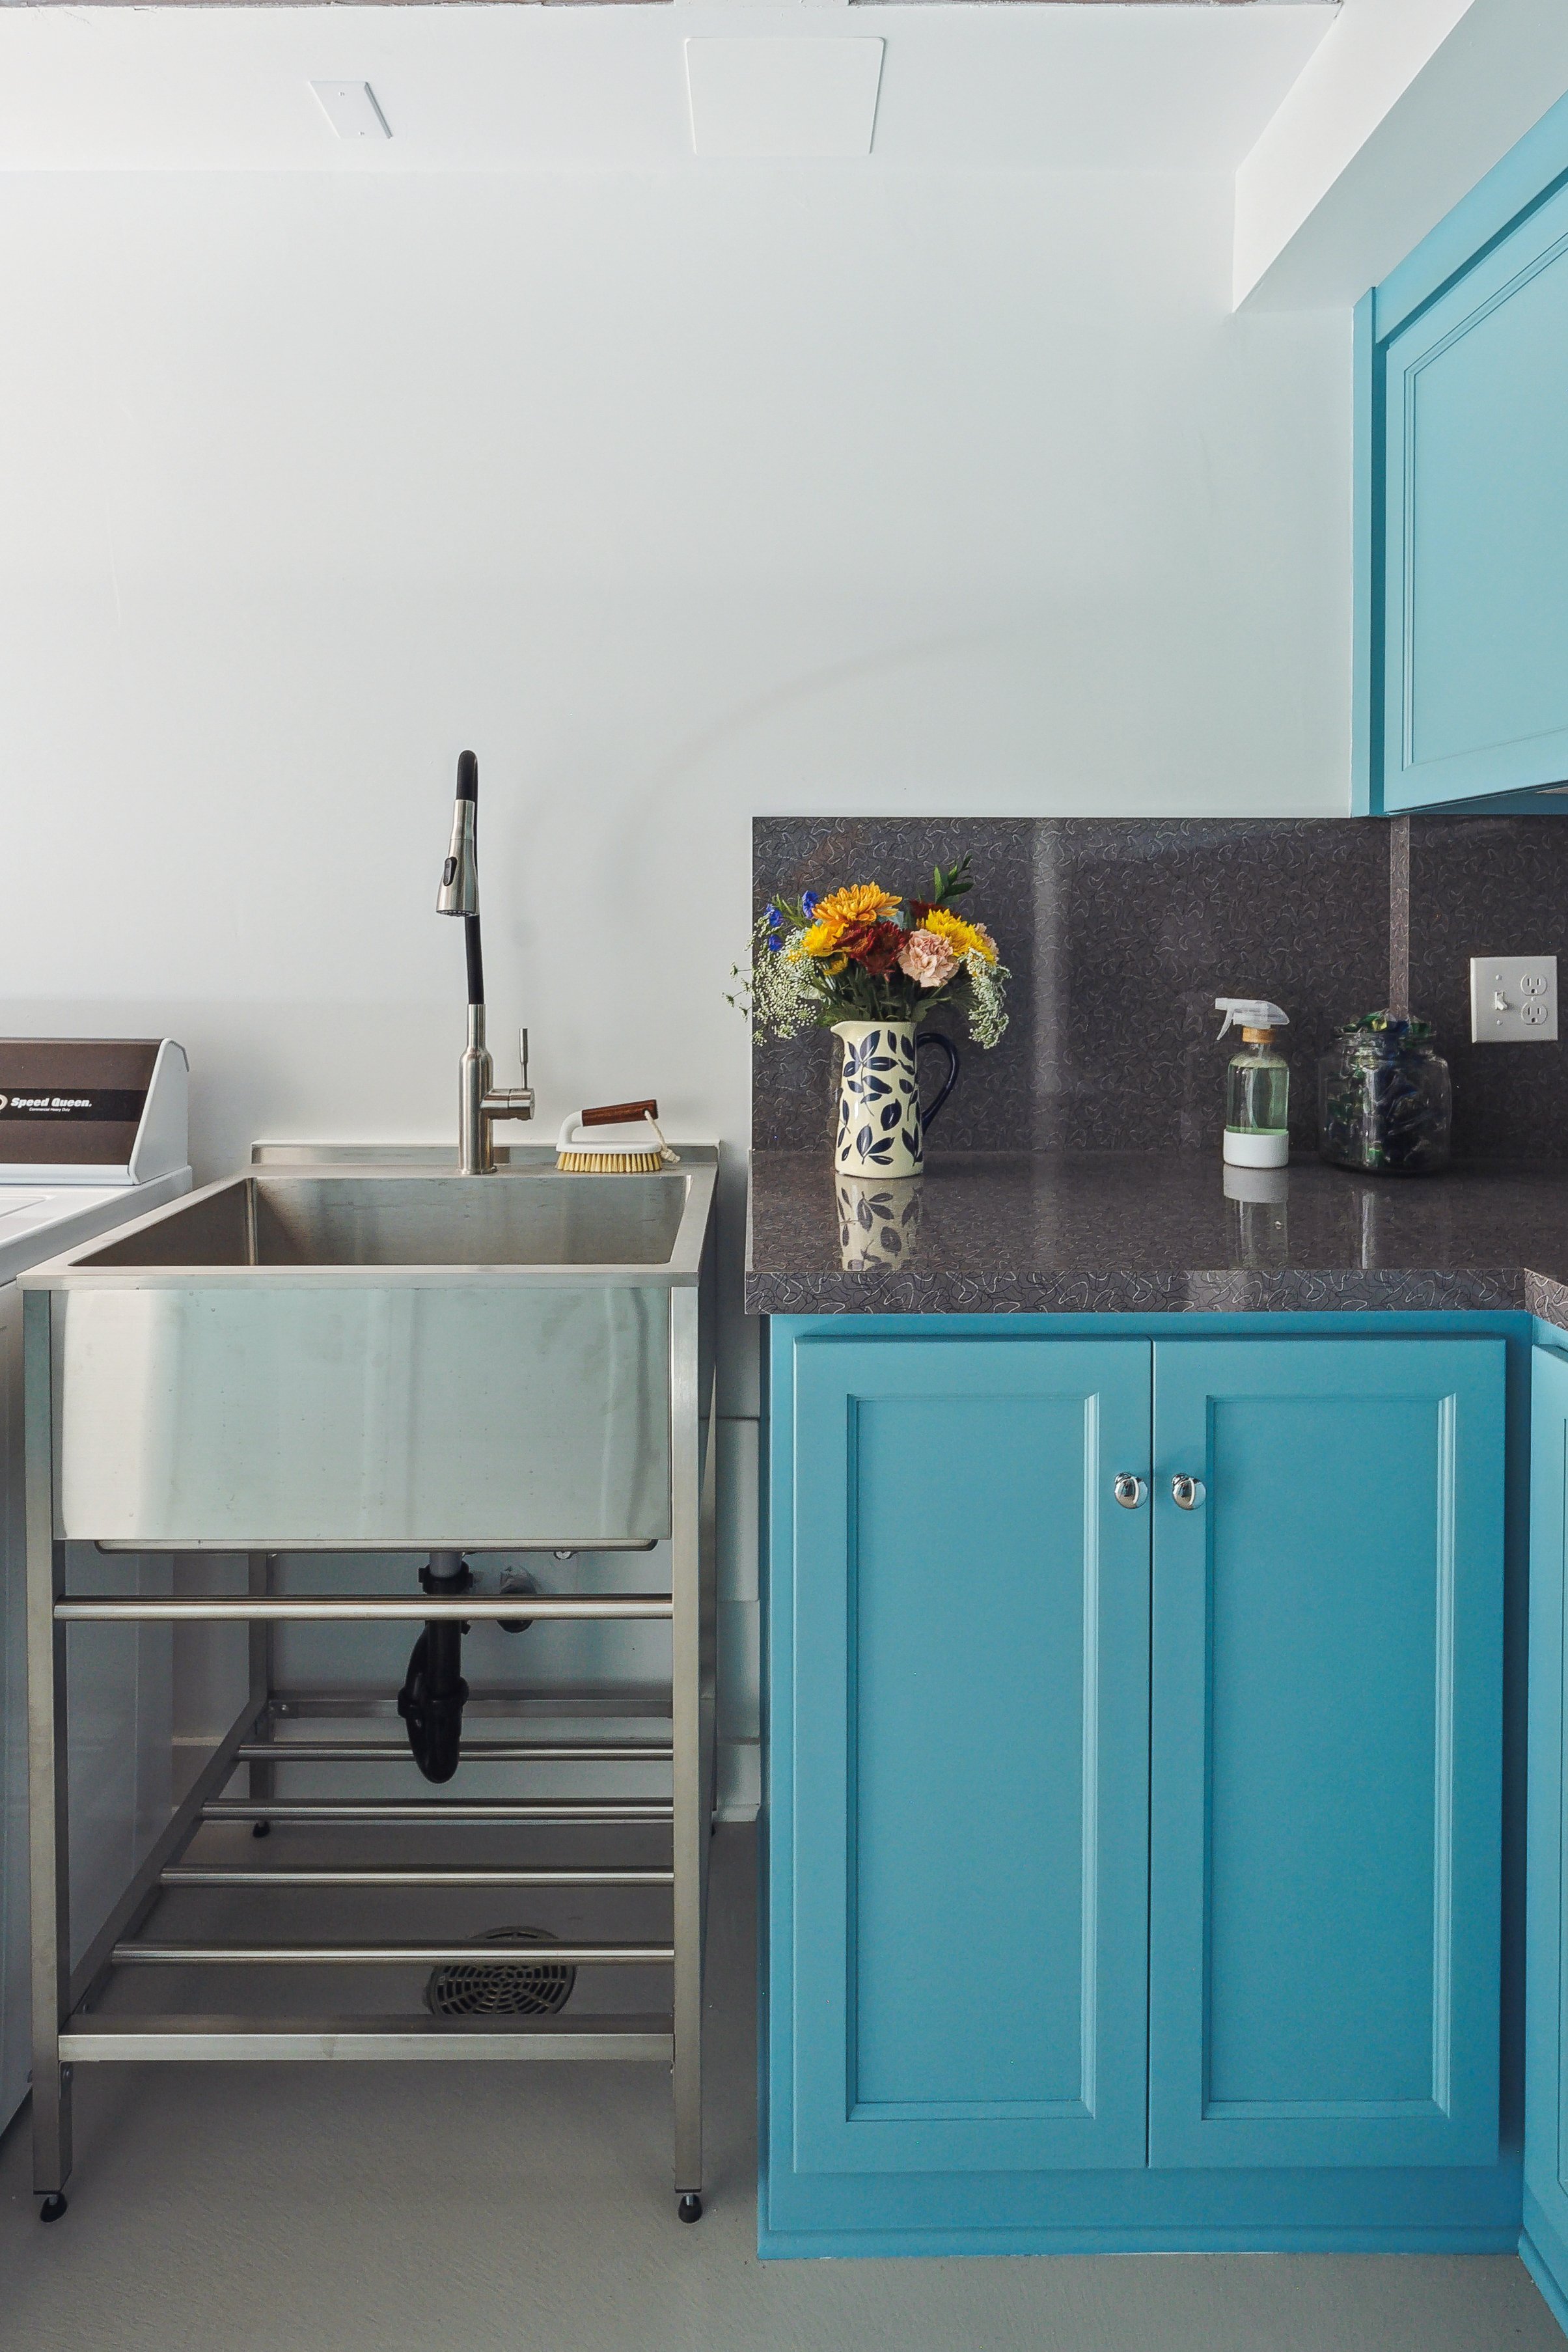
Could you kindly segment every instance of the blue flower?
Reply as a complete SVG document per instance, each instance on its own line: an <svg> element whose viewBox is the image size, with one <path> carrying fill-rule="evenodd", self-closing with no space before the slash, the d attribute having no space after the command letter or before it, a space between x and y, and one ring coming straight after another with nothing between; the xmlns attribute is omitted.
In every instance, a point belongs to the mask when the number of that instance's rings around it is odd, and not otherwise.
<svg viewBox="0 0 1568 2352"><path fill-rule="evenodd" d="M767 946L770 952L777 953L781 950L784 924L782 910L770 902L765 910L768 926Z"/></svg>
<svg viewBox="0 0 1568 2352"><path fill-rule="evenodd" d="M801 902L802 911L809 922L814 916L819 901L819 894L808 890L804 895Z"/></svg>

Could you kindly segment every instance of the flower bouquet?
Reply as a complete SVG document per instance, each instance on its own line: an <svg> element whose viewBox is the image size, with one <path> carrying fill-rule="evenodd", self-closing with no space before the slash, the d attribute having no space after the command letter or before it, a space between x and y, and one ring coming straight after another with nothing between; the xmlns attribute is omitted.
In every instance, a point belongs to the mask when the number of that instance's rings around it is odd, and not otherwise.
<svg viewBox="0 0 1568 2352"><path fill-rule="evenodd" d="M834 1027L847 1020L919 1024L940 1004L957 1003L966 1011L971 1035L983 1049L996 1045L1007 1026L1003 987L1009 976L988 929L955 914L952 904L974 888L968 856L946 871L934 868L931 898L902 900L873 884L854 884L826 894L769 903L755 927L747 1009L760 1034L786 1038L811 1026Z"/></svg>
<svg viewBox="0 0 1568 2352"><path fill-rule="evenodd" d="M785 1038L814 1026L831 1028L844 1042L844 1056L835 1159L840 1175L905 1176L921 1172L924 1135L956 1078L957 1055L950 1040L939 1035L918 1037L919 1025L931 1012L946 1003L963 1009L972 1039L986 1050L997 1045L1007 1025L1003 987L1009 976L988 929L953 911L974 886L967 855L951 868L934 868L931 897L903 899L871 883L768 904L755 927L750 967L742 992L729 999L750 1015L758 1034ZM915 1076L917 1046L939 1046L949 1061L947 1080L932 1106L922 1114Z"/></svg>

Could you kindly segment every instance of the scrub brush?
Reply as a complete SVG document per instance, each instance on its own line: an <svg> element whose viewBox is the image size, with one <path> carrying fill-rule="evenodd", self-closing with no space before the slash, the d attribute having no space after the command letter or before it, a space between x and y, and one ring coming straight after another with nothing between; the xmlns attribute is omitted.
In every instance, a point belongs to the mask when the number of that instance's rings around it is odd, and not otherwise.
<svg viewBox="0 0 1568 2352"><path fill-rule="evenodd" d="M567 1115L558 1137L558 1168L561 1172L613 1173L651 1173L666 1165L679 1165L679 1156L668 1146L657 1124L657 1102L653 1099L588 1108ZM598 1145L579 1130L623 1126L635 1120L641 1124Z"/></svg>

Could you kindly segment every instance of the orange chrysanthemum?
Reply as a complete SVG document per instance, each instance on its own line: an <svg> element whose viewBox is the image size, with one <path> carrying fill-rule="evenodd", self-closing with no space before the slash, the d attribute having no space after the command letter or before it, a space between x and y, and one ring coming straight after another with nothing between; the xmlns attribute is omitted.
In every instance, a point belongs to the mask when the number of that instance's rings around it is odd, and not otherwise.
<svg viewBox="0 0 1568 2352"><path fill-rule="evenodd" d="M901 905L901 899L873 884L848 886L820 899L812 911L816 923L844 924L879 920Z"/></svg>
<svg viewBox="0 0 1568 2352"><path fill-rule="evenodd" d="M791 953L798 959L811 959L824 962L832 975L842 971L851 954L859 959L861 948L872 929L900 905L900 900L874 885L850 885L819 900L812 910L812 921Z"/></svg>

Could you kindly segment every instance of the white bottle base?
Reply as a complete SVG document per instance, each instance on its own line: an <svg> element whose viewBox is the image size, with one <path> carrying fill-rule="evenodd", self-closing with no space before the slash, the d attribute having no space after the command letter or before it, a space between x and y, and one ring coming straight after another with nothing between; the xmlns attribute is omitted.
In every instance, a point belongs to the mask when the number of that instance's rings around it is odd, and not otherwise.
<svg viewBox="0 0 1568 2352"><path fill-rule="evenodd" d="M1279 1168L1289 1164L1289 1137L1287 1132L1230 1129L1224 1130L1223 1160L1232 1165L1255 1168Z"/></svg>
<svg viewBox="0 0 1568 2352"><path fill-rule="evenodd" d="M1291 1177L1288 1167L1270 1169L1238 1167L1227 1162L1222 1171L1223 1192L1228 1199L1240 1202L1281 1206L1288 1203Z"/></svg>

